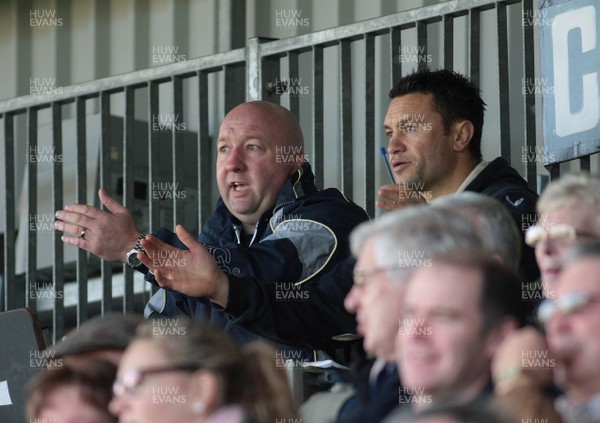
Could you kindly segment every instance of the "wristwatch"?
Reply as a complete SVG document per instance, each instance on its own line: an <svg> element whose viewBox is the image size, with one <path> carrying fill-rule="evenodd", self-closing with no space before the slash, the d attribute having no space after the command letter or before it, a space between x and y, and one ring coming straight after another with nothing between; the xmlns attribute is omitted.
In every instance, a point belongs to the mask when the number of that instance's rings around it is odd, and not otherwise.
<svg viewBox="0 0 600 423"><path fill-rule="evenodd" d="M131 268L135 269L139 269L143 265L141 261L137 258L137 253L145 251L141 245L141 241L148 235L142 232L139 236L133 249L128 252L126 256L126 262Z"/></svg>

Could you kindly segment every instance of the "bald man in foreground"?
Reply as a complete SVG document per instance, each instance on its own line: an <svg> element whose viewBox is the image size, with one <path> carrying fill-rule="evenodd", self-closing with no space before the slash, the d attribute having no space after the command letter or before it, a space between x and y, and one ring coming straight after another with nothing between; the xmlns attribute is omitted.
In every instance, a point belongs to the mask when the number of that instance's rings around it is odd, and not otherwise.
<svg viewBox="0 0 600 423"><path fill-rule="evenodd" d="M365 211L347 199L336 189L318 190L314 183L314 176L304 154L302 133L296 118L285 108L268 102L256 101L241 104L230 111L223 120L217 142L216 176L220 197L216 207L197 239L179 225L174 233L162 228L156 236L148 236L137 229L130 212L101 189L99 195L109 213L87 205L69 205L57 213L56 229L64 231L63 242L86 250L106 260L123 262L147 274L146 279L163 287L149 302L145 313L173 316L182 314L209 319L218 326L222 326L241 343L257 338L239 325L244 316L232 319L218 305L227 304L230 277L254 278L267 284L276 284L282 301L300 301L298 286L323 274L350 255L347 236L356 225L369 218Z"/></svg>

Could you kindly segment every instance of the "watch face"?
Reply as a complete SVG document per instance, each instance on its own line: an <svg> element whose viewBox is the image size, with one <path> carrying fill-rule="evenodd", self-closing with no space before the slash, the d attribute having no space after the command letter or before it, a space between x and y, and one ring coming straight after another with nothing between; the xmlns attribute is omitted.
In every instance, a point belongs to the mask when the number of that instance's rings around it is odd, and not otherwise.
<svg viewBox="0 0 600 423"><path fill-rule="evenodd" d="M137 257L138 250L133 250L129 252L127 259L128 264L132 267L137 267L141 265L142 264L140 260Z"/></svg>

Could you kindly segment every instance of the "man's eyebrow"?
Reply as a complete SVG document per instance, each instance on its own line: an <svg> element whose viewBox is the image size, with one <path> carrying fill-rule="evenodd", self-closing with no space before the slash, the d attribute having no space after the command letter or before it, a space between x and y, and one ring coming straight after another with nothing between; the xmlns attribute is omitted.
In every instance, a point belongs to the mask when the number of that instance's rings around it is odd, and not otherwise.
<svg viewBox="0 0 600 423"><path fill-rule="evenodd" d="M404 117L403 118L399 117L397 121L392 120L392 118L388 119L387 118L385 122L384 120L384 128L389 128L393 126L402 125L408 122L414 122L415 120L416 119L412 118L413 114L408 114L410 115L403 115ZM388 125L387 121L393 121L392 125ZM406 117L409 116L411 117Z"/></svg>
<svg viewBox="0 0 600 423"><path fill-rule="evenodd" d="M457 317L460 316L464 316L465 314L463 309L461 308L454 308L450 306L444 305L441 305L433 307L430 310L431 314L449 314Z"/></svg>
<svg viewBox="0 0 600 423"><path fill-rule="evenodd" d="M263 141L266 139L264 135L259 133L253 132L248 132L250 133L246 133L244 137L244 141L246 141L250 139L255 139Z"/></svg>
<svg viewBox="0 0 600 423"><path fill-rule="evenodd" d="M384 128L390 128L397 125L400 122L396 122L394 118L390 117L391 118L386 118L384 121ZM391 122L391 124L387 123L390 122Z"/></svg>

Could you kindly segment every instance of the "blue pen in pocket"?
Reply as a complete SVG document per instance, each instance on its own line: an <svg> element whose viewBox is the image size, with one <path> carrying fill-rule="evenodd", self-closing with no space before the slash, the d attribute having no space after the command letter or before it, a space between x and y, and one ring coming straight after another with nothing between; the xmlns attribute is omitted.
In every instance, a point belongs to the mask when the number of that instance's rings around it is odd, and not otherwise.
<svg viewBox="0 0 600 423"><path fill-rule="evenodd" d="M385 147L381 147L380 150L380 151L382 155L388 171L391 179L392 181L392 183L396 183L394 174L393 174L390 163L388 159L387 153Z"/></svg>

